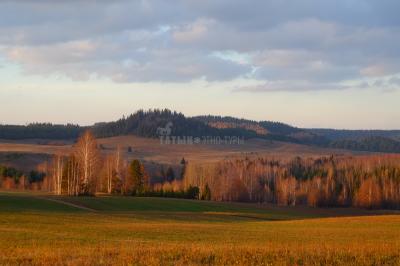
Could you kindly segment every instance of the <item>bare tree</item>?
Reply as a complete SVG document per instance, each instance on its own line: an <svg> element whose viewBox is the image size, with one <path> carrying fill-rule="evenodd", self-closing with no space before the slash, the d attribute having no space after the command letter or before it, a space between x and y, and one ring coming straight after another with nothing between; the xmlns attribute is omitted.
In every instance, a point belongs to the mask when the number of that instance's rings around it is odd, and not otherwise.
<svg viewBox="0 0 400 266"><path fill-rule="evenodd" d="M75 147L75 155L78 162L80 168L81 184L81 194L93 194L95 191L95 180L100 160L100 154L98 150L96 139L90 131L86 131L79 139Z"/></svg>
<svg viewBox="0 0 400 266"><path fill-rule="evenodd" d="M60 195L62 194L62 188L63 176L64 160L63 156L59 154L57 154L54 156L53 163L53 180L54 190L55 194Z"/></svg>
<svg viewBox="0 0 400 266"><path fill-rule="evenodd" d="M69 195L73 195L75 196L79 194L80 181L79 178L79 165L76 158L73 153L71 154L68 159L67 164L66 162L65 177L66 181L67 193Z"/></svg>
<svg viewBox="0 0 400 266"><path fill-rule="evenodd" d="M110 155L106 157L105 162L105 175L106 191L109 195L110 194L113 192L113 180L116 173L115 166L115 160L113 155Z"/></svg>

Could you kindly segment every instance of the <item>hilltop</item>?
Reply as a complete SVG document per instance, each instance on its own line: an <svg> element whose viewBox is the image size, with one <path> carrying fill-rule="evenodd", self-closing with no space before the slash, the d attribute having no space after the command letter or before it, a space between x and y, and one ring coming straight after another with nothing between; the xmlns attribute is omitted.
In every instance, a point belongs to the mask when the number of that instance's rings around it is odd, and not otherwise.
<svg viewBox="0 0 400 266"><path fill-rule="evenodd" d="M81 126L73 124L57 125L46 123L34 123L26 125L0 125L0 139L14 140L37 139L60 140L74 140L85 130L90 129L99 138L131 135L148 138L159 138L159 129L170 125L170 133L174 136L182 136L201 137L208 136L215 137L234 136L246 139L259 139L317 146L327 148L336 148L363 151L400 153L400 130L346 130L324 129L310 129L300 128L280 122L266 120L262 121L257 121L240 118L207 115L203 116L188 117L181 113L166 109L162 110L155 109L146 111L140 110L128 116L112 122L100 122L90 126Z"/></svg>

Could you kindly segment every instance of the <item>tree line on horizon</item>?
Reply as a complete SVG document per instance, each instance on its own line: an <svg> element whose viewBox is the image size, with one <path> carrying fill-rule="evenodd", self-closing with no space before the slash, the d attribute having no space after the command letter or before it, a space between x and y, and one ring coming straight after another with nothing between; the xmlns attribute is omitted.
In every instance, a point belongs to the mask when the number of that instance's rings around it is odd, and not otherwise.
<svg viewBox="0 0 400 266"><path fill-rule="evenodd" d="M20 125L0 125L0 139L41 139L64 139L75 140L86 130L90 129L96 137L110 137L124 135L133 135L151 138L159 137L157 129L165 127L168 123L172 123L172 135L177 136L190 136L195 137L212 136L217 137L234 136L246 139L257 138L325 147L363 151L400 153L400 131L385 131L335 130L301 129L280 122L264 121L259 122L250 120L231 117L211 116L186 117L181 113L171 111L167 109L151 109L146 111L142 110L113 122L96 123L92 126L84 127L72 124L62 125L55 125L48 123L35 123L24 126ZM335 134L339 135L337 139Z"/></svg>

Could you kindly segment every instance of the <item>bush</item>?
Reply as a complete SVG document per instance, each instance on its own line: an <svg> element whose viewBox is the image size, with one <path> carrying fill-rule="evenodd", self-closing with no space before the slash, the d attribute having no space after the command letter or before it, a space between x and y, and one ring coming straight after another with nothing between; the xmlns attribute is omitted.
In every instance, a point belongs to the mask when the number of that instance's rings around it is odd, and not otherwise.
<svg viewBox="0 0 400 266"><path fill-rule="evenodd" d="M186 193L186 198L189 199L199 199L199 188L196 186L189 186L188 190L187 188L185 195Z"/></svg>

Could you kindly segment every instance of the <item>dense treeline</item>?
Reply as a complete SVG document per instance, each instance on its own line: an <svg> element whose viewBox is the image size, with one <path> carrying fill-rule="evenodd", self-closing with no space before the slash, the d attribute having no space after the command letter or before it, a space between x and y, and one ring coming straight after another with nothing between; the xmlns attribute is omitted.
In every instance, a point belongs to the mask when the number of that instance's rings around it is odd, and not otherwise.
<svg viewBox="0 0 400 266"><path fill-rule="evenodd" d="M76 139L84 130L84 128L77 125L70 124L64 125L58 125L47 123L33 123L25 126L19 125L0 125L0 139L32 139L36 138L51 139Z"/></svg>
<svg viewBox="0 0 400 266"><path fill-rule="evenodd" d="M89 127L82 127L70 124L66 125L41 124L37 123L24 126L0 125L0 139L27 139L31 138L54 139L75 139L88 128L98 137L110 137L122 135L135 135L145 137L155 138L160 136L160 130L164 129L173 136L208 137L238 137L244 139L256 138L326 147L364 151L385 152L400 152L400 131L392 130L342 130L320 129L301 129L283 123L267 121L260 122L232 117L209 116L186 117L181 113L173 112L167 109L161 110L156 109L146 111L142 110L114 122L98 123Z"/></svg>
<svg viewBox="0 0 400 266"><path fill-rule="evenodd" d="M316 134L307 130L294 127L283 123L270 121L263 121L259 122L251 120L234 118L235 117L207 116L197 116L195 118L213 127L220 128L240 128L254 133L256 137L271 140L304 144L324 146L328 146L331 141L322 135Z"/></svg>
<svg viewBox="0 0 400 266"><path fill-rule="evenodd" d="M247 138L257 137L257 133L241 128L234 128L218 129L207 125L197 119L186 117L181 113L171 111L167 109L161 110L156 109L146 111L140 110L133 114L122 118L114 122L110 122L98 123L89 127L82 127L70 124L64 125L56 125L48 123L37 123L24 126L12 125L0 125L0 139L26 139L35 138L58 139L75 139L86 130L89 129L98 137L109 137L123 135L134 135L153 138L159 137L159 133L158 129L167 127L170 122L171 126L171 133L175 136L191 136L195 137L210 136L235 136Z"/></svg>
<svg viewBox="0 0 400 266"><path fill-rule="evenodd" d="M230 136L241 137L246 139L259 137L266 139L298 143L309 143L313 144L313 136L304 141L306 139L290 134L299 133L308 134L306 132L282 123L265 121L259 122L243 119L239 119L231 117L226 117L210 116L186 117L181 113L171 111L167 109L161 110L156 109L146 111L140 110L130 116L122 118L114 122L110 122L98 123L89 127L82 127L70 124L64 125L56 125L48 123L35 123L24 126L4 125L0 125L0 138L7 139L29 139L34 138L57 139L75 139L88 128L98 137L108 137L131 134L144 137L157 138L159 135L158 129L166 127L171 122L171 133L175 136L190 136L197 137L210 136L219 137Z"/></svg>
<svg viewBox="0 0 400 266"><path fill-rule="evenodd" d="M284 135L289 135L295 133L303 131L300 129L283 123L271 121L263 121L259 122L251 120L245 119L241 119L233 117L227 116L224 117L220 116L216 116L208 115L206 116L197 116L193 118L197 119L208 124L214 124L216 125L224 123L231 126L231 127L235 125L238 127L243 127L255 131L261 135L269 133L269 134Z"/></svg>
<svg viewBox="0 0 400 266"><path fill-rule="evenodd" d="M345 149L363 151L368 151L375 152L373 151L392 153L400 153L400 142L395 140L383 137L374 136L358 140L353 140L349 139L343 140L338 140L331 143L330 146L334 148L338 148Z"/></svg>
<svg viewBox="0 0 400 266"><path fill-rule="evenodd" d="M141 110L125 118L125 117L115 122L103 123L96 124L92 128L95 135L99 137L108 137L120 135L134 134L135 135L154 138L160 135L159 129L169 127L170 124L170 133L174 136L189 136L196 137L213 136L215 137L234 136L246 138L253 138L258 136L256 132L242 128L215 128L208 125L195 118L186 117L181 113L171 111L167 109L161 110L156 109L145 111Z"/></svg>
<svg viewBox="0 0 400 266"><path fill-rule="evenodd" d="M271 133L281 135L289 135L303 131L304 130L285 124L280 122L268 121L262 121L258 123L265 128Z"/></svg>
<svg viewBox="0 0 400 266"><path fill-rule="evenodd" d="M234 118L235 117L229 117L213 116L210 115L206 116L201 116L193 117L196 119L212 127L221 129L228 128L240 128L252 131L260 135L265 135L270 132L268 132L265 127L260 126L258 122L250 120Z"/></svg>
<svg viewBox="0 0 400 266"><path fill-rule="evenodd" d="M281 123L277 122L265 121L259 122L251 120L234 118L235 117L228 117L214 116L208 115L210 116L198 116L194 118L208 125L213 128L224 129L236 130L238 136L242 136L246 138L255 138L255 137L264 139L295 143L314 143L313 140L314 134L310 134L300 129ZM309 137L306 142L304 138L298 138L297 133L302 133L310 136Z"/></svg>
<svg viewBox="0 0 400 266"><path fill-rule="evenodd" d="M400 140L400 130L351 130L331 129L308 129L306 130L316 134L324 136L332 141L350 139L363 139L371 137L376 137L378 136L398 140Z"/></svg>
<svg viewBox="0 0 400 266"><path fill-rule="evenodd" d="M203 193L211 194L211 199L218 201L242 201L275 203L281 205L296 205L303 204L320 207L335 206L345 207L354 206L369 208L400 208L400 156L381 155L383 156L332 157L312 159L303 159L298 157L292 160L278 160L266 158L236 160L204 165L188 164L185 173L185 177L182 183L183 187L195 186L199 187L200 198Z"/></svg>
<svg viewBox="0 0 400 266"><path fill-rule="evenodd" d="M158 128L164 128L171 122L171 134L178 136L195 136L216 135L220 134L218 130L211 128L204 124L196 120L190 118L186 118L182 113L173 112L169 110L155 110L145 111L141 110L127 117L125 117L114 122L94 124L93 131L96 136L103 137L132 134L145 137L158 137Z"/></svg>

